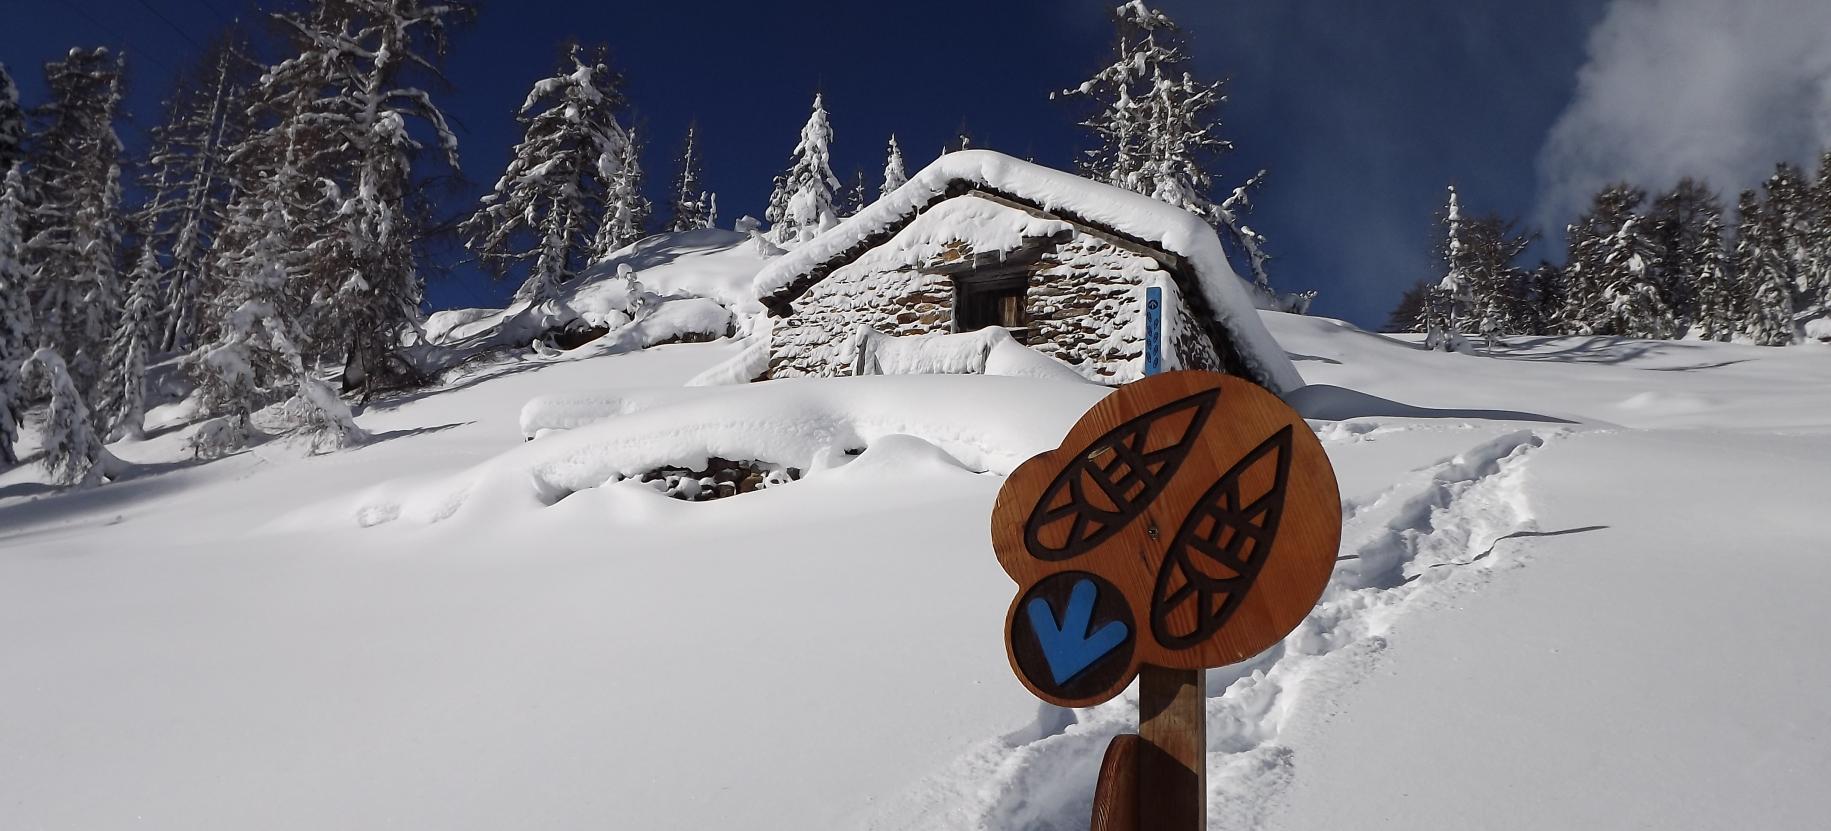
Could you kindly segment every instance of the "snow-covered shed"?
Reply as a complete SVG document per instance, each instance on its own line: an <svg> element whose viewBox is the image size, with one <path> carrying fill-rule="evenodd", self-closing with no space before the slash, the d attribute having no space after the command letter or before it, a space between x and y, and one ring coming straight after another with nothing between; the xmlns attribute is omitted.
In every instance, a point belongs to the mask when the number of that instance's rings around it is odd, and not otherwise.
<svg viewBox="0 0 1831 831"><path fill-rule="evenodd" d="M985 150L945 154L893 192L846 221L770 262L757 276L755 289L772 321L768 377L851 375L871 363L859 351L878 341L869 331L902 337L967 332L997 325L1010 331L1019 341L1072 367L1090 380L1116 385L1142 375L1145 288L1164 287L1164 367L1214 369L1248 378L1280 394L1303 385L1300 375L1261 322L1246 287L1229 267L1214 229L1197 216L1148 197Z"/></svg>

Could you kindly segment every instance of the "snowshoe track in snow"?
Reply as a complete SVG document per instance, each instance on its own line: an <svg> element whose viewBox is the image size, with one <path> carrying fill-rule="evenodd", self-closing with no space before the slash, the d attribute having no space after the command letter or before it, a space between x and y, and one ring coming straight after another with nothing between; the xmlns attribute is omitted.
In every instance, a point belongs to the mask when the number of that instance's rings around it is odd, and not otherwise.
<svg viewBox="0 0 1831 831"><path fill-rule="evenodd" d="M1527 459L1547 438L1527 429L1489 439L1453 457L1414 471L1373 498L1346 504L1342 556L1324 596L1306 620L1280 645L1240 664L1208 671L1209 826L1213 829L1255 828L1298 768L1294 752L1280 741L1281 731L1297 707L1328 707L1328 698L1367 674L1385 644L1384 634L1408 606L1450 593L1432 590L1458 575L1492 568L1497 559L1486 556L1500 538L1534 530L1520 484ZM1136 688L1111 702L1091 709L1066 711L1045 704L1032 724L977 748L879 814L873 828L965 828L997 831L1086 828L1098 764L1111 736L1136 730Z"/></svg>

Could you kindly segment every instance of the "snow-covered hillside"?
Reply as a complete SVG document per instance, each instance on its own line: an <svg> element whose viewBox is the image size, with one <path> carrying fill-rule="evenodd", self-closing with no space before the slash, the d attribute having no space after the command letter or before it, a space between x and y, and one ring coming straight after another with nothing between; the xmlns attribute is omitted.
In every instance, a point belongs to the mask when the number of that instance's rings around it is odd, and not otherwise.
<svg viewBox="0 0 1831 831"><path fill-rule="evenodd" d="M275 444L202 465L185 458L182 426L113 449L138 469L126 480L81 493L53 493L33 465L0 474L0 828L1084 828L1095 767L1108 737L1133 725L1130 698L1080 712L1039 706L1009 673L1000 637L1011 586L990 553L988 508L1011 463L1053 444L1102 388L1033 378L973 376L792 380L738 388L680 388L740 348L726 340L559 361L530 357L471 367L439 389L371 405L358 419L376 443L311 459ZM1282 646L1246 664L1209 673L1211 818L1213 828L1410 828L1816 827L1830 813L1831 654L1818 643L1830 581L1822 483L1831 453L1831 350L1569 338L1516 340L1495 357L1443 354L1327 320L1266 314L1267 324L1313 387L1297 395L1337 465L1347 516L1341 562L1321 605ZM712 503L682 503L613 476L658 459L741 453L807 469L801 481ZM521 407L539 395L593 393L627 414L524 442Z"/></svg>

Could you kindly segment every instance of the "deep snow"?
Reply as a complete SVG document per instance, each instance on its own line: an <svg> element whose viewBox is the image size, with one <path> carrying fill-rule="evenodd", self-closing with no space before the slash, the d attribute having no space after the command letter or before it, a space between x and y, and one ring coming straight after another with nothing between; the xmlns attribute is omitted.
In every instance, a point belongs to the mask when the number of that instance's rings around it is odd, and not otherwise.
<svg viewBox="0 0 1831 831"><path fill-rule="evenodd" d="M127 480L78 494L51 493L35 465L0 474L0 828L1084 828L1094 769L1107 737L1133 724L1128 699L1072 713L1038 705L1009 673L1000 638L1011 586L991 555L986 517L1009 461L1053 444L1100 388L1025 378L907 376L680 389L742 348L729 340L562 361L525 357L468 370L444 389L372 405L358 418L377 443L311 459L277 442L207 465L182 458L183 427L113 449L138 468ZM1340 568L1317 611L1281 648L1209 676L1211 816L1214 828L1817 827L1831 811L1826 716L1831 654L1816 642L1828 621L1823 465L1831 456L1831 347L1765 348L1607 339L1519 339L1496 357L1440 354L1329 320L1264 315L1314 390L1303 401L1338 470L1347 517ZM769 451L821 469L795 484L710 503L677 503L631 482L592 484L623 460L615 448L704 453L709 442L773 437ZM635 404L634 413L523 441L523 405L556 393ZM361 523L363 506L453 504L440 521ZM551 465L595 457L554 490ZM772 417L804 424L806 433L777 432Z"/></svg>

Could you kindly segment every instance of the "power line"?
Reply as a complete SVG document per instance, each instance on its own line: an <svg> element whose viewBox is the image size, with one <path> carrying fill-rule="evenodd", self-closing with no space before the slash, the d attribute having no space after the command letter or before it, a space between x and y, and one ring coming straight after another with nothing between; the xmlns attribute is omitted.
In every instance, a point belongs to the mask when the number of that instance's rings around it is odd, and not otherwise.
<svg viewBox="0 0 1831 831"><path fill-rule="evenodd" d="M224 24L231 24L235 21L210 0L198 0L201 4L207 8Z"/></svg>
<svg viewBox="0 0 1831 831"><path fill-rule="evenodd" d="M200 44L162 12L155 7L147 0L137 0L140 5L157 17L194 48L199 56L205 51L204 47Z"/></svg>

